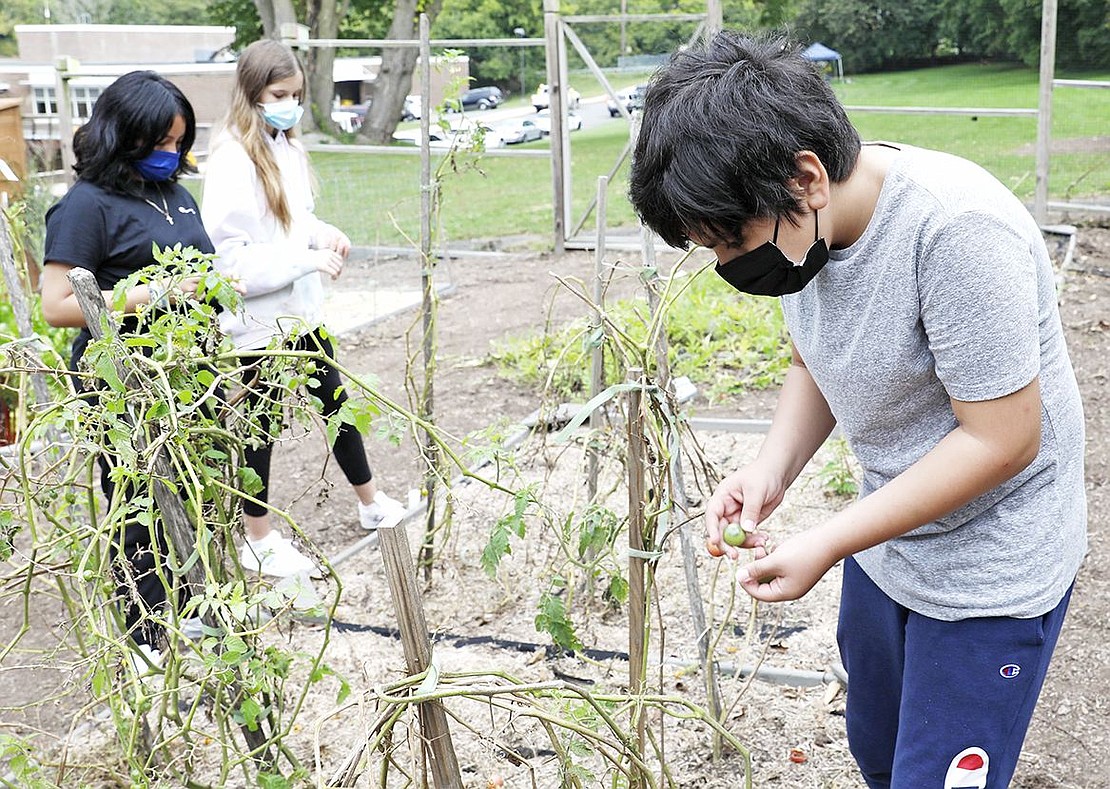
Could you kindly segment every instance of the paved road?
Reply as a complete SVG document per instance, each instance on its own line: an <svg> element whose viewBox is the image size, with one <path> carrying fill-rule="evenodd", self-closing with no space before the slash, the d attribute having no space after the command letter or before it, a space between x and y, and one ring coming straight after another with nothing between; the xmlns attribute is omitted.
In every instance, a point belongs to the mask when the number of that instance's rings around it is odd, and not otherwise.
<svg viewBox="0 0 1110 789"><path fill-rule="evenodd" d="M606 123L625 122L620 116L614 118L610 116L606 104L607 95L602 94L582 98L577 113L582 117L584 130ZM532 107L517 107L501 108L481 111L471 110L466 112L465 117L468 121L486 123L496 128L499 123L515 119L531 117L536 114ZM449 114L448 119L456 123L462 117L457 114ZM619 90L625 87L632 87L619 82L614 84L614 89Z"/></svg>

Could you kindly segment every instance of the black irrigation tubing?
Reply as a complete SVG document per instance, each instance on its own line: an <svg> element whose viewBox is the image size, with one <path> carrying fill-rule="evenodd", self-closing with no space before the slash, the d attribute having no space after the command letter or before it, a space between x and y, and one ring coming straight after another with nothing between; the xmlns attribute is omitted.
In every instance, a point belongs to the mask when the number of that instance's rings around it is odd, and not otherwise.
<svg viewBox="0 0 1110 789"><path fill-rule="evenodd" d="M528 653L543 651L546 658L576 657L580 654L593 660L628 660L628 653L622 651L585 648L579 651L567 650L552 644L547 645L485 635L479 636L466 636L442 632L429 634L430 640L437 643L441 642L459 646L491 646L495 648ZM338 632L371 633L400 641L400 631L392 627L347 622L333 619L330 626Z"/></svg>
<svg viewBox="0 0 1110 789"><path fill-rule="evenodd" d="M552 644L547 645L485 635L479 636L466 636L447 633L433 633L428 636L434 642L443 642L458 646L488 645L496 648L524 652L544 651L546 657L550 659L561 657L575 657L579 654L574 650L567 650ZM400 631L392 627L348 622L339 620L332 620L331 625L337 632L372 633L396 640L400 640ZM807 630L806 625L795 625L776 628L765 624L760 630L760 637L764 638L775 637L780 640ZM613 659L628 660L628 653L623 651L585 648L580 653L593 660L608 660ZM732 628L734 634L742 636L746 632L742 626L737 625Z"/></svg>
<svg viewBox="0 0 1110 789"><path fill-rule="evenodd" d="M580 655L599 661L608 660L628 660L628 654L622 651L585 648L579 651L564 649L555 645L548 645L490 636L464 636L442 632L429 634L429 638L435 643L448 643L454 646L484 646L526 653L542 651L548 661L562 657L575 658ZM718 667L724 675L751 676L775 684L808 687L836 682L847 688L848 678L842 666L836 663L823 671L800 670L763 665L747 665L739 666L721 662ZM391 627L332 620L331 627L338 632L371 633L400 641L400 630ZM577 677L558 670L552 670L558 678L581 685L594 685L594 680ZM694 667L697 663L671 658L665 663L685 669ZM779 635L784 636L806 630L805 626L793 626L779 630Z"/></svg>

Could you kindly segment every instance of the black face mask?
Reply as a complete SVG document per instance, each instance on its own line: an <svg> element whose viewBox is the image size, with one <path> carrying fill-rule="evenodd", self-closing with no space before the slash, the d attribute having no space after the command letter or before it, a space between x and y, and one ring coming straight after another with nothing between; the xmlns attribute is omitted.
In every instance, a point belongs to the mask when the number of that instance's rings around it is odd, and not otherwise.
<svg viewBox="0 0 1110 789"><path fill-rule="evenodd" d="M748 252L723 263L718 263L715 270L722 278L738 291L755 295L780 296L801 291L829 261L829 251L825 239L819 237L819 230L815 211L815 240L808 250L803 263L798 264L790 260L776 244L780 220L776 218L773 239Z"/></svg>

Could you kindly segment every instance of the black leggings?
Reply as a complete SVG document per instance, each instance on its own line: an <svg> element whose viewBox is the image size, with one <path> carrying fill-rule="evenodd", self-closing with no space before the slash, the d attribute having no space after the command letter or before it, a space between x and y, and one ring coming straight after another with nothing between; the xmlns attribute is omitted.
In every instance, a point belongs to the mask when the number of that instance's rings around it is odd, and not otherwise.
<svg viewBox="0 0 1110 789"><path fill-rule="evenodd" d="M136 643L159 646L164 637L162 628L151 621L149 614L164 608L169 600L166 583L176 583L165 563L170 554L163 521L160 516L154 518L150 526L137 522L132 516L127 519L121 532L113 537L110 544L117 596L124 614L126 630ZM101 488L110 505L116 486L112 478L112 468L120 462L118 457L107 453L98 455ZM129 501L137 495L135 485L127 484L122 494ZM165 580L156 572L160 556ZM87 393L85 398L95 404L97 399L94 393ZM216 418L215 408L206 409L210 418ZM216 398L224 401L224 391L216 390Z"/></svg>
<svg viewBox="0 0 1110 789"><path fill-rule="evenodd" d="M168 599L166 585L156 571L156 557L162 557L163 571L169 576L169 572L164 563L170 554L161 517L148 526L128 518L122 533L111 541L111 553L113 560L113 571L116 577L117 593L124 615L126 630L136 643L159 646L162 630L148 618L149 613L164 607ZM101 476L101 488L110 503L116 486L111 477L112 465L103 453L98 459ZM135 494L129 485L124 494L130 498Z"/></svg>
<svg viewBox="0 0 1110 789"><path fill-rule="evenodd" d="M332 451L342 471L352 486L365 484L373 478L367 459L361 435L353 425L345 423L339 427ZM308 385L310 392L322 401L324 417L330 417L337 413L348 397L345 391L341 391L342 380L338 370L331 364L317 361L317 370L311 375ZM243 462L261 478L262 489L253 496L260 502L268 502L271 460L274 441L259 447L245 447ZM330 359L335 359L335 352L331 341L316 330L291 344L291 349L298 351L322 351ZM263 384L249 389L247 398L253 410L264 398L271 400L282 395L279 387ZM247 516L260 517L267 513L267 507L249 500L243 500L243 511ZM266 433L273 435L270 411L263 409L259 421ZM257 371L253 367L245 376L248 388Z"/></svg>
<svg viewBox="0 0 1110 789"><path fill-rule="evenodd" d="M156 571L156 556L169 557L169 551L161 518L157 516L149 527L131 519L127 520L121 533L114 535L110 542L111 572L116 583L116 595L123 612L126 630L136 643L157 646L162 639L162 629L147 618L150 613L164 607L168 599L166 587ZM100 487L110 505L116 486L111 477L113 467L119 463L119 458L103 451L97 458L100 474ZM75 372L91 336L83 329L74 342L69 368ZM95 391L85 390L80 378L74 377L76 392L92 406L96 407L99 401ZM130 499L137 494L130 484L124 491L125 498ZM134 327L125 321L121 330L133 331Z"/></svg>

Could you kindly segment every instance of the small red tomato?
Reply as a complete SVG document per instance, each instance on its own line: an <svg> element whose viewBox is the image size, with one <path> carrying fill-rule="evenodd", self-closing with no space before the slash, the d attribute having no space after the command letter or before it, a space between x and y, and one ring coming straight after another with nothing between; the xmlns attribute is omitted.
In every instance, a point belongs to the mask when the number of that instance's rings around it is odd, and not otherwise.
<svg viewBox="0 0 1110 789"><path fill-rule="evenodd" d="M742 545L746 537L745 533L738 522L732 522L727 525L723 532L723 538L726 543L731 546L737 547Z"/></svg>
<svg viewBox="0 0 1110 789"><path fill-rule="evenodd" d="M800 748L792 748L789 752L789 760L793 763L801 764L807 761L807 756L804 750Z"/></svg>
<svg viewBox="0 0 1110 789"><path fill-rule="evenodd" d="M720 557L724 555L723 551L717 543L707 540L706 543L706 548L709 554L714 557Z"/></svg>

